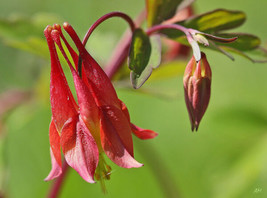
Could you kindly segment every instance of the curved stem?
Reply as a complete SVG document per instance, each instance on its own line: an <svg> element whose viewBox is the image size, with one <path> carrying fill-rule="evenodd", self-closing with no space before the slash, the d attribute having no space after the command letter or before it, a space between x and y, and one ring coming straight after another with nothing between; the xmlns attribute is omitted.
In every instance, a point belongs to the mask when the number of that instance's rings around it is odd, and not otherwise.
<svg viewBox="0 0 267 198"><path fill-rule="evenodd" d="M62 174L56 179L52 185L52 189L51 187L50 191L48 195L48 198L57 198L59 194L61 189L62 189L62 185L63 185L66 174L69 168L68 164L64 160L62 167Z"/></svg>
<svg viewBox="0 0 267 198"><path fill-rule="evenodd" d="M130 27L132 32L135 30L135 24L131 18L126 14L121 12L112 12L103 16L96 21L89 29L84 37L83 41L83 45L87 45L86 44L89 38L92 33L101 23L110 18L115 17L119 17L123 19L128 23ZM79 55L78 67L78 71L80 75L82 74L81 69L82 71L82 60L80 56Z"/></svg>
<svg viewBox="0 0 267 198"><path fill-rule="evenodd" d="M156 25L150 28L146 31L147 35L150 35L154 33L160 31L158 30L169 29L175 29L183 32L187 35L189 35L190 31L190 29L186 28L183 26L176 24L159 24L161 25Z"/></svg>
<svg viewBox="0 0 267 198"><path fill-rule="evenodd" d="M198 41L194 39L193 36L195 33L199 33L199 31L192 29L184 28L186 27L176 24L162 24L160 25L156 25L152 27L146 31L147 35L150 35L154 33L160 31L158 30L169 29L175 29L184 32L187 38L188 42L191 46L193 51L193 54L197 62L201 59L201 53L200 48L197 42Z"/></svg>
<svg viewBox="0 0 267 198"><path fill-rule="evenodd" d="M114 17L119 17L123 19L128 23L130 27L132 32L134 31L135 27L135 25L133 21L127 14L120 12L113 12L109 13L101 17L90 27L88 31L84 37L83 42L83 43L85 46L90 36L95 29L97 27L103 22L108 19Z"/></svg>

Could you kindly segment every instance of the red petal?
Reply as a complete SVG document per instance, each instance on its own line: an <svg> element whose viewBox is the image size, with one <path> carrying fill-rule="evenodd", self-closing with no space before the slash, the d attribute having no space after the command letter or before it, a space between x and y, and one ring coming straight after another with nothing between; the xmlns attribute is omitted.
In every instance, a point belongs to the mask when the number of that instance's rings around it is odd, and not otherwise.
<svg viewBox="0 0 267 198"><path fill-rule="evenodd" d="M121 110L113 106L104 106L102 110L100 125L101 126L100 131L101 140L102 146L107 156L115 163L119 166L126 168L138 167L143 166L133 158L133 146L131 134L131 129L129 123L127 119Z"/></svg>
<svg viewBox="0 0 267 198"><path fill-rule="evenodd" d="M146 139L150 139L154 138L159 134L151 130L149 130L143 129L131 123L131 127L132 131L134 134L135 135L139 138L144 140ZM121 106L121 108L123 112L127 118L130 123L130 117L129 112L125 104L120 100Z"/></svg>
<svg viewBox="0 0 267 198"><path fill-rule="evenodd" d="M61 159L60 141L60 137L55 125L53 118L52 118L49 129L49 133L50 145L52 151L55 158L55 159L60 166L60 167L62 166Z"/></svg>
<svg viewBox="0 0 267 198"><path fill-rule="evenodd" d="M96 101L98 104L98 106L107 105L111 105L119 107L120 105L116 92L109 78L105 73L101 67L99 65L86 50L84 46L78 37L76 33L72 27L68 24L64 23L63 27L71 37L77 47L83 62L85 75L88 78L88 82L92 85L92 91L94 92Z"/></svg>
<svg viewBox="0 0 267 198"><path fill-rule="evenodd" d="M121 106L121 108L123 112L127 118L130 123L130 117L129 112L126 105L125 104L125 103L120 100L119 99Z"/></svg>
<svg viewBox="0 0 267 198"><path fill-rule="evenodd" d="M53 179L59 176L62 172L61 152L60 147L60 137L55 125L55 124L52 118L49 129L50 148L51 161L52 165L52 169L49 174L45 180L46 181Z"/></svg>
<svg viewBox="0 0 267 198"><path fill-rule="evenodd" d="M72 71L76 91L79 105L80 109L80 114L82 118L91 131L92 130L97 126L94 125L99 124L99 111L98 107L95 102L95 100L92 94L89 89L86 85L78 75L75 71Z"/></svg>
<svg viewBox="0 0 267 198"><path fill-rule="evenodd" d="M57 160L56 160L51 148L50 147L50 152L51 158L52 168L49 174L44 180L44 181L48 181L53 179L56 178L61 175L62 171L61 165L58 164Z"/></svg>
<svg viewBox="0 0 267 198"><path fill-rule="evenodd" d="M86 181L90 183L94 183L94 176L95 170L98 164L99 156L98 149L95 141L81 118L76 118L68 121L64 126L62 130L61 140L61 144L64 155L67 163L79 173L82 178Z"/></svg>
<svg viewBox="0 0 267 198"><path fill-rule="evenodd" d="M131 124L132 131L134 134L135 135L139 138L144 140L148 139L152 139L156 137L157 135L158 137L158 133L155 132L151 130L143 129L133 124Z"/></svg>
<svg viewBox="0 0 267 198"><path fill-rule="evenodd" d="M83 119L89 128L90 129L95 128L95 123L99 123L98 108L96 104L92 94L89 89L80 77L77 72L73 67L66 53L65 52L61 43L60 37L60 33L58 30L54 30L50 33L53 39L58 46L63 56L66 60L72 73L73 77L79 105L80 109L80 113Z"/></svg>
<svg viewBox="0 0 267 198"><path fill-rule="evenodd" d="M61 129L66 121L71 117L72 117L77 114L77 106L70 90L59 61L54 42L52 38L51 37L51 33L52 29L48 26L44 31L47 41L50 53L51 61L51 69L50 92L50 96L52 113L55 124L58 130L61 131Z"/></svg>

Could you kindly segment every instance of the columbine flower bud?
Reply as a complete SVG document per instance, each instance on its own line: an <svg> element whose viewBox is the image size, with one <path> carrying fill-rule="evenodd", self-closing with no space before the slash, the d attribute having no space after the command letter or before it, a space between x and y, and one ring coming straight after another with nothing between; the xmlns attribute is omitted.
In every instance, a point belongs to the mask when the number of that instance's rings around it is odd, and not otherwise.
<svg viewBox="0 0 267 198"><path fill-rule="evenodd" d="M196 130L197 132L199 125L199 124L207 108L209 101L210 97L211 77L211 70L205 54L201 51L201 60L197 62L196 61L193 55L192 59L189 62L185 70L183 81L184 85L185 99L190 119L192 131Z"/></svg>

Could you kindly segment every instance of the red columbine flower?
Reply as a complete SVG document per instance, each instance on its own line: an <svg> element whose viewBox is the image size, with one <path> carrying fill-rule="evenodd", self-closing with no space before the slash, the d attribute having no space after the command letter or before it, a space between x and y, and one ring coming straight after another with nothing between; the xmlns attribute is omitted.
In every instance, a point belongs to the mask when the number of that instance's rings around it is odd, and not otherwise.
<svg viewBox="0 0 267 198"><path fill-rule="evenodd" d="M199 125L199 124L206 110L209 103L210 96L211 78L211 69L204 53L201 53L201 60L197 62L196 61L194 57L194 55L186 67L183 80L184 84L185 99L191 123L192 131L196 130L197 132Z"/></svg>
<svg viewBox="0 0 267 198"><path fill-rule="evenodd" d="M104 161L103 152L115 163L119 166L126 168L138 167L143 166L133 158L133 151L132 132L142 139L147 139L155 137L157 133L139 128L131 123L128 111L126 107L118 98L114 88L111 82L105 73L98 64L85 49L75 32L69 24L65 23L64 27L76 45L80 54L82 61L82 78L78 73L78 56L66 40L62 33L59 25L49 26L44 31L50 51L51 61L51 72L50 95L52 114L52 119L49 131L51 150L52 169L46 180L50 180L61 175L61 156L60 147L62 149L66 162L80 174L83 179L90 183L94 183L94 176L98 179L109 179L110 168ZM69 88L59 60L55 46L55 42L66 60L72 73L78 101L77 105ZM61 39L64 42L72 58L73 65L67 56L61 44Z"/></svg>

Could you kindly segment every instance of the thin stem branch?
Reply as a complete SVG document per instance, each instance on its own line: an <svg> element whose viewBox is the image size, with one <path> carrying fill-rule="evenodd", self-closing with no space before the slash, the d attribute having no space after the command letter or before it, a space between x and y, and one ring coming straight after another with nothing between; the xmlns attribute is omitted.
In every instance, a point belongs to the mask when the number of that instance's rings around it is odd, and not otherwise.
<svg viewBox="0 0 267 198"><path fill-rule="evenodd" d="M189 35L190 31L190 29L186 28L183 26L176 24L159 24L161 25L156 25L150 28L146 31L147 35L150 35L161 30L166 29L175 29L183 32L187 35Z"/></svg>
<svg viewBox="0 0 267 198"><path fill-rule="evenodd" d="M48 198L56 198L58 197L60 192L62 188L63 183L69 168L68 164L64 160L62 167L62 174L56 179L52 185L52 189L51 187L50 191L48 195Z"/></svg>
<svg viewBox="0 0 267 198"><path fill-rule="evenodd" d="M135 30L135 24L133 20L127 14L120 12L112 12L103 16L96 21L89 29L84 37L83 42L82 42L84 45L85 46L89 38L92 33L101 23L110 18L115 17L119 17L123 19L128 23L130 27L132 32ZM78 67L78 71L81 76L82 64L82 60L80 56L79 55ZM123 53L123 52L124 51L120 52Z"/></svg>
<svg viewBox="0 0 267 198"><path fill-rule="evenodd" d="M135 28L135 24L131 18L131 16L130 18L127 14L120 12L113 12L109 13L101 17L90 27L88 31L84 37L83 42L84 46L86 44L90 36L95 29L97 27L103 22L108 19L114 17L119 17L123 19L128 23L130 27L132 32L133 32Z"/></svg>

